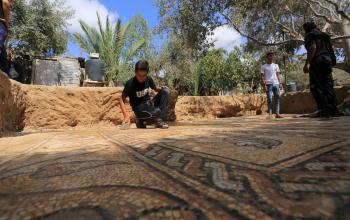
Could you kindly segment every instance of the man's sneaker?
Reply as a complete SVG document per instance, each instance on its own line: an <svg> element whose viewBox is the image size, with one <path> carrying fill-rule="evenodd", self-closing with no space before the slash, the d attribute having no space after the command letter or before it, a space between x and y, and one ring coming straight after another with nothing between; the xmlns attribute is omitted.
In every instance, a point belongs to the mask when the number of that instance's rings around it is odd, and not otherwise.
<svg viewBox="0 0 350 220"><path fill-rule="evenodd" d="M146 129L147 127L145 123L145 121L138 119L136 121L136 127L140 129Z"/></svg>
<svg viewBox="0 0 350 220"><path fill-rule="evenodd" d="M168 129L169 127L169 125L163 121L158 121L155 125L156 128L164 129Z"/></svg>
<svg viewBox="0 0 350 220"><path fill-rule="evenodd" d="M318 112L310 114L309 117L312 118L328 118L332 116L327 112L323 111L318 111Z"/></svg>
<svg viewBox="0 0 350 220"><path fill-rule="evenodd" d="M340 117L344 116L344 113L338 112L333 112L335 113L330 113L330 117Z"/></svg>

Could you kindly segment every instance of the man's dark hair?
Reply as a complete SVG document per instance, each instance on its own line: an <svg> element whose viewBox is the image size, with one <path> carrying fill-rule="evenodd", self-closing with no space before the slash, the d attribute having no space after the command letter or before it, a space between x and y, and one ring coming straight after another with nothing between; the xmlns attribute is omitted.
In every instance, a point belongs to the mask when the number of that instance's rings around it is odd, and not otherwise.
<svg viewBox="0 0 350 220"><path fill-rule="evenodd" d="M146 71L148 74L149 70L149 65L148 61L144 60L141 60L137 62L135 66L135 72L142 71Z"/></svg>
<svg viewBox="0 0 350 220"><path fill-rule="evenodd" d="M307 22L303 24L303 28L306 33L308 33L312 31L312 30L317 28L317 25L313 22Z"/></svg>
<svg viewBox="0 0 350 220"><path fill-rule="evenodd" d="M272 55L276 55L275 54L274 52L268 52L266 55L266 57L268 57Z"/></svg>

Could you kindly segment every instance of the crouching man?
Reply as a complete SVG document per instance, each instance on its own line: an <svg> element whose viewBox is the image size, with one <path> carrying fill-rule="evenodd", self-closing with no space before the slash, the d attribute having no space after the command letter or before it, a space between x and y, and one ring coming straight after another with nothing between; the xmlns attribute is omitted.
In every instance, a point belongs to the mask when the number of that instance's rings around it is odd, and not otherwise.
<svg viewBox="0 0 350 220"><path fill-rule="evenodd" d="M166 87L157 87L154 82L152 78L148 76L149 70L149 63L145 60L141 60L136 63L135 68L135 76L129 80L126 84L120 99L120 106L124 117L123 122L130 124L130 116L126 110L126 98L129 97L132 108L136 116L136 124L138 128L146 128L146 124L154 124L158 128L165 129L169 128L167 121L168 110L169 96L169 89ZM153 90L159 93L152 99L150 94L152 90Z"/></svg>

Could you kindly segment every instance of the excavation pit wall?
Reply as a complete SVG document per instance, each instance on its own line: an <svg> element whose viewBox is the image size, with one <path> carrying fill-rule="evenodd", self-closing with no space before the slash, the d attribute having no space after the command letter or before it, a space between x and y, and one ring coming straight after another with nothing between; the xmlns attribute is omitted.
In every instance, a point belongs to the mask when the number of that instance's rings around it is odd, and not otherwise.
<svg viewBox="0 0 350 220"><path fill-rule="evenodd" d="M256 94L252 94L250 95L224 96L198 97L192 96L180 96L177 101L175 110L177 118L177 120L192 120L209 119L233 117L248 116L267 114L267 102L266 95ZM316 104L310 92L296 92L282 95L281 98L281 112L284 114L303 114L312 113L317 110ZM350 86L345 86L343 87L336 88L338 103L342 103L346 99L350 100Z"/></svg>
<svg viewBox="0 0 350 220"><path fill-rule="evenodd" d="M122 122L122 114L119 107L119 98L123 88L60 87L24 85L8 79L4 74L0 73L0 134L5 132L58 129L73 127L89 127L99 125L120 125ZM174 90L171 94L171 98L169 118L171 121L178 120L194 120L233 117L266 114L266 95L251 95L216 97L202 97L180 96L179 98ZM307 92L299 92L282 96L282 112L288 114L300 114L312 112L316 110L316 105L311 95ZM349 86L337 89L339 102L345 99L348 94ZM131 109L129 106L128 110L131 114Z"/></svg>

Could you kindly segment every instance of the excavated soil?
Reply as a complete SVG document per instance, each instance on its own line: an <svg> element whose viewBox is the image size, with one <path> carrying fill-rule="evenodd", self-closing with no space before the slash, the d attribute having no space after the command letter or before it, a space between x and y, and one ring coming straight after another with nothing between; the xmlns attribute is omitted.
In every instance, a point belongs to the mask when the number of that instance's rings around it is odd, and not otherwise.
<svg viewBox="0 0 350 220"><path fill-rule="evenodd" d="M177 120L209 119L216 118L222 118L244 116L260 115L266 112L267 108L266 103L266 97L262 95L247 95L243 96L236 96L214 97L195 97L189 96L183 97L179 97L175 110L177 118Z"/></svg>
<svg viewBox="0 0 350 220"><path fill-rule="evenodd" d="M24 127L24 122L25 102L26 104L25 96L25 92L21 89L21 85L15 82L11 82L5 75L0 72L0 134L5 131L11 131L22 130Z"/></svg>
<svg viewBox="0 0 350 220"><path fill-rule="evenodd" d="M122 123L122 114L119 107L119 98L123 88L115 88L69 87L41 86L23 85L8 79L5 75L0 73L0 102L0 131L14 131L29 130L52 129L81 126L86 127L98 124L107 125L118 125ZM177 93L172 91L171 96L170 111L168 116L170 120L175 120L175 115L174 110L177 97ZM128 104L127 110L131 113L131 109Z"/></svg>
<svg viewBox="0 0 350 220"><path fill-rule="evenodd" d="M267 113L267 103L266 96L254 94L254 95L229 96L219 97L193 97L189 96L183 97L179 97L175 110L177 118L177 120L192 120L205 119L222 118L244 116L253 116ZM282 95L281 98L281 112L284 114L305 114L314 112L318 109L312 95L308 92L296 92ZM350 86L335 88L339 104L340 102L344 106L349 106L350 94Z"/></svg>
<svg viewBox="0 0 350 220"><path fill-rule="evenodd" d="M0 133L10 131L32 130L53 129L81 126L86 127L99 124L106 125L117 125L121 124L122 116L119 106L118 100L123 88L59 87L23 85L8 79L5 75L0 73ZM170 121L179 120L193 120L217 118L222 118L266 114L266 95L251 95L220 97L178 97L176 92L172 92L169 117ZM288 114L296 114L309 113L316 110L316 105L311 95L306 92L300 92L286 95L282 97L282 112ZM337 94L340 104L348 95L349 87L344 87L337 90ZM128 111L132 112L129 106Z"/></svg>
<svg viewBox="0 0 350 220"><path fill-rule="evenodd" d="M282 96L281 100L281 104L282 112L285 114L301 114L313 112L317 110L316 103L314 100L313 96L308 92L297 92L295 93L290 93L287 95ZM335 89L338 101L339 104L343 103L346 98L350 95L350 86L345 86L343 87L339 87Z"/></svg>
<svg viewBox="0 0 350 220"><path fill-rule="evenodd" d="M105 125L107 124L118 125L122 123L122 114L119 105L119 99L123 88L111 88L85 87L81 88L73 87L56 87L34 86L23 86L23 88L26 92L27 96L26 103L25 122L26 128L54 128L84 126L89 126L99 124ZM173 98L170 108L173 110L175 105L177 94L172 94ZM169 115L169 118L174 120L174 111L172 110ZM132 116L130 105L127 105L127 109Z"/></svg>
<svg viewBox="0 0 350 220"><path fill-rule="evenodd" d="M50 128L73 127L80 125L86 126L96 124L120 124L122 115L119 106L118 98L120 97L121 92L121 88L86 88L64 87L23 86L23 89L26 93L26 103L25 122L26 128Z"/></svg>

